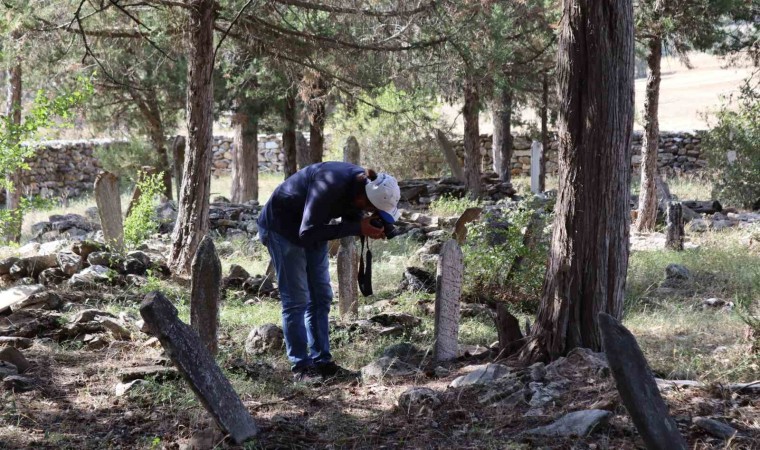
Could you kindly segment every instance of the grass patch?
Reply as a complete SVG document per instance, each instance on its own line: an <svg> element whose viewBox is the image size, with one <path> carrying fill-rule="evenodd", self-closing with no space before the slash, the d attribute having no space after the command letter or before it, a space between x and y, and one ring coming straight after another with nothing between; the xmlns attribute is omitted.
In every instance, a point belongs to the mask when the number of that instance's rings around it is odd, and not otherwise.
<svg viewBox="0 0 760 450"><path fill-rule="evenodd" d="M464 197L459 198L449 195L443 195L440 197L432 201L429 207L431 213L438 216L457 216L462 214L468 208L481 206L481 200L475 200Z"/></svg>

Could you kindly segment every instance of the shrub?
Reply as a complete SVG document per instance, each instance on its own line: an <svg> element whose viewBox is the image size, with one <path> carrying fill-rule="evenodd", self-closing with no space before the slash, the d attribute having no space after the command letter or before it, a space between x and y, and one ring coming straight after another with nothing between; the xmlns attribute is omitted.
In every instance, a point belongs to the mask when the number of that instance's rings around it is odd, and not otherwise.
<svg viewBox="0 0 760 450"><path fill-rule="evenodd" d="M440 153L436 140L430 131L437 117L434 112L435 102L432 97L424 94L410 94L391 85L373 94L361 97L353 108L340 104L330 118L328 125L331 131L330 145L328 159L342 160L342 150L347 138L352 135L358 140L363 165L390 173L400 179L424 176L439 176L443 166L426 164L426 156Z"/></svg>
<svg viewBox="0 0 760 450"><path fill-rule="evenodd" d="M162 186L162 181L163 173L146 176L137 185L142 193L130 214L124 221L124 239L128 246L135 247L158 230L159 225L155 210L157 203L157 198L163 191Z"/></svg>
<svg viewBox="0 0 760 450"><path fill-rule="evenodd" d="M740 93L735 103L730 101L723 105L717 113L717 124L706 135L703 141L703 145L714 173L714 181L713 196L729 205L748 208L760 208L760 135L760 81L749 79L740 89ZM730 159L727 152L732 152Z"/></svg>
<svg viewBox="0 0 760 450"><path fill-rule="evenodd" d="M519 302L524 310L528 311L533 309L538 305L545 271L548 249L548 228L551 222L550 216L530 200L507 206L503 209L485 214L481 221L470 225L466 243L463 248L465 264L465 294L513 302ZM524 232L533 220L533 245L526 246L524 240ZM519 257L522 261L519 270L514 270L513 266Z"/></svg>

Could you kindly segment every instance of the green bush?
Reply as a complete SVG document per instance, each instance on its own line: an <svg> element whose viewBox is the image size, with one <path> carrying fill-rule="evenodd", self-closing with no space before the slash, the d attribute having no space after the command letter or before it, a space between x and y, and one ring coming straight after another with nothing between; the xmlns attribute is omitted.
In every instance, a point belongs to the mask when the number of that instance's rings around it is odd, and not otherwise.
<svg viewBox="0 0 760 450"><path fill-rule="evenodd" d="M549 244L547 229L551 222L551 217L530 200L507 206L499 212L486 213L480 221L469 226L466 243L463 248L465 264L465 295L477 296L517 303L527 312L538 306L545 271ZM533 230L535 238L533 247L524 244L524 234L532 219L534 223ZM521 266L507 279L517 258L522 258Z"/></svg>
<svg viewBox="0 0 760 450"><path fill-rule="evenodd" d="M426 176L440 176L443 166L426 164L426 155L439 155L440 151L431 130L434 123L437 119L434 109L436 103L432 97L424 94L410 94L391 85L371 95L362 96L353 107L339 105L331 116L327 125L331 133L330 146L327 159L342 160L342 150L348 137L353 136L357 139L361 152L362 165L390 173L399 179Z"/></svg>
<svg viewBox="0 0 760 450"><path fill-rule="evenodd" d="M760 81L749 79L740 89L740 93L735 102L728 101L717 113L717 124L706 135L702 142L703 148L707 153L710 165L714 172L714 181L713 196L728 205L747 208L760 208ZM735 152L735 160L729 161L728 152Z"/></svg>
<svg viewBox="0 0 760 450"><path fill-rule="evenodd" d="M141 192L141 196L124 222L124 239L128 246L133 247L138 245L158 230L159 224L156 215L155 208L158 196L163 192L162 185L163 172L155 175L146 176L137 184Z"/></svg>

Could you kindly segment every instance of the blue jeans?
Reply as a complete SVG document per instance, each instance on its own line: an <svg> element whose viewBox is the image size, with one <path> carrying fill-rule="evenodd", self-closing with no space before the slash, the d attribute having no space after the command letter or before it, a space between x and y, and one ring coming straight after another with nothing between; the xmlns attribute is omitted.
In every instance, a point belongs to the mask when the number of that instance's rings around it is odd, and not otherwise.
<svg viewBox="0 0 760 450"><path fill-rule="evenodd" d="M329 323L328 319L333 293L330 283L327 241L308 248L297 246L278 233L259 228L260 240L268 249L276 271L282 306L282 321L288 359L293 365L293 371L317 364L324 364L332 361L329 345Z"/></svg>

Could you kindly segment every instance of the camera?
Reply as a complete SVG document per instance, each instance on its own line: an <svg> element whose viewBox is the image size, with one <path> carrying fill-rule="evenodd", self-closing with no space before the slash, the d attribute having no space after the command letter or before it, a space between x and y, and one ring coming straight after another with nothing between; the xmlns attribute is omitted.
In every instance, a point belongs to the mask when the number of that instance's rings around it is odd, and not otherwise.
<svg viewBox="0 0 760 450"><path fill-rule="evenodd" d="M379 217L375 217L370 220L370 224L377 228L383 228L386 238L391 239L403 233L393 225L395 224L387 222Z"/></svg>

